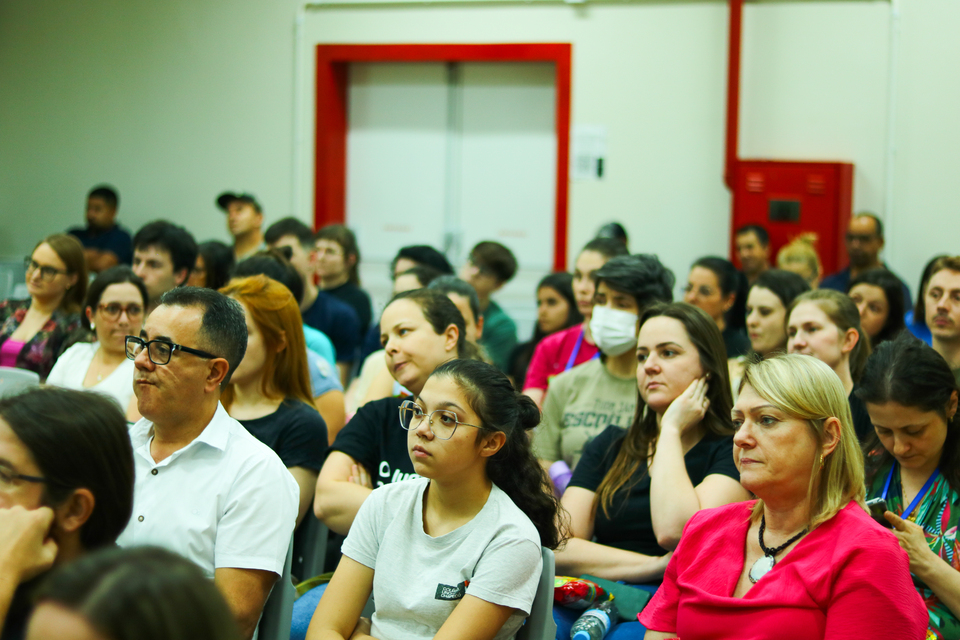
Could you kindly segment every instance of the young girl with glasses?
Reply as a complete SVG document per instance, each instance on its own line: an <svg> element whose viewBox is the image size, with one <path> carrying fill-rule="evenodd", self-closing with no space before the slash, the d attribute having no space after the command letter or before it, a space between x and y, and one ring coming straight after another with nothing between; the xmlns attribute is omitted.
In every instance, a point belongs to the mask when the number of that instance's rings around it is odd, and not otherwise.
<svg viewBox="0 0 960 640"><path fill-rule="evenodd" d="M133 391L134 362L125 356L125 336L138 335L143 323L148 297L145 284L128 266L122 265L110 268L100 273L90 286L84 308L83 325L94 333L95 341L91 343L77 343L65 351L54 366L47 381L51 385L80 390L92 390L113 397L125 412L128 421L135 423L140 417Z"/></svg>
<svg viewBox="0 0 960 640"><path fill-rule="evenodd" d="M508 378L493 366L477 361L455 360L439 365L413 400L404 401L396 427L406 429L407 450L419 479L387 485L373 492L361 508L343 546L344 555L310 625L306 638L400 638L469 637L479 639L512 639L531 609L542 567L541 546L556 548L560 537L557 527L558 506L546 477L532 453L527 432L539 423L539 411L532 400L515 392ZM370 621L360 616L372 590L376 608Z"/></svg>

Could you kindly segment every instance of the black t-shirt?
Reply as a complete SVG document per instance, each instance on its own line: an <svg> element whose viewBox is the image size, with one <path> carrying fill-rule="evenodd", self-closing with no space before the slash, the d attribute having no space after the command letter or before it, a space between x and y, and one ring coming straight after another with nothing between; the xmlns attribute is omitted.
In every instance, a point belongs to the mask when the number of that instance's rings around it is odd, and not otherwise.
<svg viewBox="0 0 960 640"><path fill-rule="evenodd" d="M319 291L316 299L312 305L302 313L304 323L324 333L331 341L335 349L337 362L352 362L357 356L362 335L360 329L360 321L358 316L351 306L325 291Z"/></svg>
<svg viewBox="0 0 960 640"><path fill-rule="evenodd" d="M369 295L355 284L348 282L341 285L324 291L334 296L352 307L358 316L360 323L360 331L361 335L365 335L372 319L372 309Z"/></svg>
<svg viewBox="0 0 960 640"><path fill-rule="evenodd" d="M319 471L325 458L327 446L327 428L325 422L316 409L296 399L287 398L274 413L260 418L239 421L255 437L276 452L287 468L298 467Z"/></svg>
<svg viewBox="0 0 960 640"><path fill-rule="evenodd" d="M77 237L85 248L90 248L102 251L110 251L116 256L119 263L128 265L132 264L132 256L133 252L131 234L117 224L109 229L105 230L95 230L88 227L75 227L70 229L68 233Z"/></svg>
<svg viewBox="0 0 960 640"><path fill-rule="evenodd" d="M849 400L854 428L859 442L863 445L874 431L873 425L864 403L855 394L857 388L856 385L849 395Z"/></svg>
<svg viewBox="0 0 960 640"><path fill-rule="evenodd" d="M735 358L749 353L752 347L748 337L744 329L740 328L735 329L729 326L727 326L722 333L724 343L728 358Z"/></svg>
<svg viewBox="0 0 960 640"><path fill-rule="evenodd" d="M398 409L404 398L391 397L370 402L360 408L347 425L338 434L330 450L344 452L366 468L375 487L412 478L420 477L414 472L407 445L407 432L400 425Z"/></svg>
<svg viewBox="0 0 960 640"><path fill-rule="evenodd" d="M650 501L650 476L643 463L625 485L630 487L629 491L622 489L615 494L610 509L610 517L605 516L602 508L598 504L594 525L594 534L598 543L651 556L663 556L668 552L658 545L652 524ZM610 426L583 448L583 454L575 469L569 485L596 492L606 474L612 466L622 445L626 431L623 427ZM684 457L687 472L693 485L697 486L710 474L722 474L739 482L739 474L733 461L733 440L731 436L724 437L707 434Z"/></svg>

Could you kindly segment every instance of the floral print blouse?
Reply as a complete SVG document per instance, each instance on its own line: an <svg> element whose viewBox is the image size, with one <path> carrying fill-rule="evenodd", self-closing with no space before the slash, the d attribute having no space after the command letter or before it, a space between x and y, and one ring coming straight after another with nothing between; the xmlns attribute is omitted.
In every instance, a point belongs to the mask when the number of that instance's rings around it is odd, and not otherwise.
<svg viewBox="0 0 960 640"><path fill-rule="evenodd" d="M80 329L80 313L67 314L58 309L31 339L27 341L16 360L16 367L37 372L42 381L46 380L56 360L68 344L66 339ZM16 331L23 320L29 308L31 299L17 301L11 300L0 301L0 346Z"/></svg>

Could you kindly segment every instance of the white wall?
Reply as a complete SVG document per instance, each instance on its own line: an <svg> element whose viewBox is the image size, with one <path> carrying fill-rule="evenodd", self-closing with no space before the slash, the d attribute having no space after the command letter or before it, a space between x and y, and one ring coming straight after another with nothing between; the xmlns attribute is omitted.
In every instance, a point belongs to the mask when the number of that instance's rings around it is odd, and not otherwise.
<svg viewBox="0 0 960 640"><path fill-rule="evenodd" d="M131 228L160 215L188 225L200 239L227 236L211 200L223 188L245 188L259 195L271 219L290 214L293 205L294 63L293 29L297 5L291 0L266 4L252 0L86 1L6 0L0 4L0 210L0 255L20 256L41 236L81 221L84 192L97 181L113 182L122 192L121 218ZM605 181L571 185L570 247L575 250L604 222L618 218L627 224L635 251L656 251L681 277L697 255L726 252L730 199L721 181L722 169L727 11L723 2L646 1L629 4L351 7L315 9L307 13L303 59L312 74L312 42L469 42L556 41L574 43L573 122L606 126L610 134ZM925 258L937 251L960 252L960 224L949 184L957 166L960 132L954 122L960 82L954 70L960 66L960 5L950 0L929 0L904 6L897 72L897 93L892 182L887 181L890 4L869 1L767 2L746 7L741 152L744 157L850 160L856 164L855 207L875 210L887 219L889 263L914 286ZM295 168L311 176L312 96L308 89L303 104L306 145ZM311 184L303 182L299 217L310 220Z"/></svg>

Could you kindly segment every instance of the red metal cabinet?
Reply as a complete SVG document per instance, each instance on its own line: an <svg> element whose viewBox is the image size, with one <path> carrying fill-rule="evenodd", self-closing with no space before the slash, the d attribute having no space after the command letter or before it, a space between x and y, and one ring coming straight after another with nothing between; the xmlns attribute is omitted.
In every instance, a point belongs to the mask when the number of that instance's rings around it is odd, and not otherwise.
<svg viewBox="0 0 960 640"><path fill-rule="evenodd" d="M773 250L771 256L798 234L813 231L818 237L817 246L825 276L848 264L844 238L852 212L853 164L837 162L805 162L758 160L738 160L734 171L731 255L736 264L735 230L747 224L760 224L768 230Z"/></svg>

